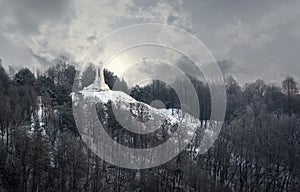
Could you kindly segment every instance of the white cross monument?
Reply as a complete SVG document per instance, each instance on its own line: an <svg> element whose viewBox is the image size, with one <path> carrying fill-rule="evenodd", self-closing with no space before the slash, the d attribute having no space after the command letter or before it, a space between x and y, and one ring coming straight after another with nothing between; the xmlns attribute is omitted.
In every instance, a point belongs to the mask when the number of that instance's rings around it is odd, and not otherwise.
<svg viewBox="0 0 300 192"><path fill-rule="evenodd" d="M110 89L106 83L105 84L104 76L103 65L101 61L96 67L96 73L94 82L90 85L84 88L85 91L106 91L110 90Z"/></svg>

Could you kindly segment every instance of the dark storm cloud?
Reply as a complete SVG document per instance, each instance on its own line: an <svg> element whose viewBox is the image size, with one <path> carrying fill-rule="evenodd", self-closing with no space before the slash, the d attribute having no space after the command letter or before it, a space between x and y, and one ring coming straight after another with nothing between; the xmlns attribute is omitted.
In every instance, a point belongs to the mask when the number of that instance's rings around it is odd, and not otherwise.
<svg viewBox="0 0 300 192"><path fill-rule="evenodd" d="M2 26L0 30L8 32L18 32L24 35L38 33L40 25L45 22L51 22L55 24L62 22L68 22L68 21L72 15L71 6L73 1L67 0L1 0L0 5L0 16L2 19Z"/></svg>
<svg viewBox="0 0 300 192"><path fill-rule="evenodd" d="M140 75L149 74L155 74L158 76L169 76L170 79L175 78L177 73L176 70L172 66L172 62L171 65L167 65L162 61L153 61L149 60L148 62L145 62L141 65L139 65L137 70ZM174 64L177 68L185 74L196 78L205 81L204 78L203 74L197 66L188 58L183 56L175 63ZM244 70L240 68L237 64L232 61L228 60L223 60L221 61L217 61L217 63L224 77L231 75L235 76L235 74L239 73Z"/></svg>
<svg viewBox="0 0 300 192"><path fill-rule="evenodd" d="M203 75L199 68L188 58L186 57L182 57L174 64L186 74L202 79L203 77ZM237 64L230 60L220 60L222 61L217 61L217 63L221 71L224 76L230 75L234 75L234 74L239 72L243 70Z"/></svg>
<svg viewBox="0 0 300 192"><path fill-rule="evenodd" d="M300 2L295 0L288 1L272 0L261 1L259 0L247 1L227 0L229 1L209 0L186 0L184 4L185 9L191 11L194 31L196 31L196 35L205 43L217 60L233 61L232 65L228 66L228 63L219 63L223 73L233 74L241 82L253 81L258 78L262 78L268 81L280 82L287 74L297 77L300 72L300 68L297 61L299 61L299 55L296 50L299 50L300 42L300 25L299 21L300 15Z"/></svg>
<svg viewBox="0 0 300 192"><path fill-rule="evenodd" d="M36 60L44 66L48 65L53 58L62 54L73 54L73 57L79 57L90 44L103 35L101 29L108 31L116 29L120 26L142 22L166 23L189 29L208 47L217 61L224 75L232 74L242 83L260 78L270 81L280 82L286 75L293 75L296 79L300 72L299 64L300 56L299 52L300 46L300 2L296 0L287 1L277 0L257 0L247 1L229 0L225 1L221 0L156 0L152 1L124 0L117 1L103 0L96 1L49 0L0 0L0 16L1 20L0 27L0 58L11 64L19 65L23 63L29 65ZM182 58L175 64L185 73L197 76L201 74L193 63L186 58ZM167 72L167 68L160 71Z"/></svg>

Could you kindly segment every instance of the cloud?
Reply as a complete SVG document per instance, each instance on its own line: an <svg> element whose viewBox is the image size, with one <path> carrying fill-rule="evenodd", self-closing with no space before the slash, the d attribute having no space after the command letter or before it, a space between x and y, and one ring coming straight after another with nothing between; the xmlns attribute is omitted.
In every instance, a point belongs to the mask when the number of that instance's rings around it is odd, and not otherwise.
<svg viewBox="0 0 300 192"><path fill-rule="evenodd" d="M30 49L28 50L31 55L42 65L47 65L44 67L48 67L52 65L52 61L54 60L49 60L49 57L45 56L44 56L41 54L39 55L35 53Z"/></svg>
<svg viewBox="0 0 300 192"><path fill-rule="evenodd" d="M300 18L300 11L299 13L300 2L292 1L287 2L275 2L264 7L263 11L252 10L254 14L246 16L240 13L238 16L235 15L233 20L223 24L222 28L217 33L217 45L216 49L218 53L222 53L223 58L232 60L236 63L235 67L239 67L239 69L235 69L239 80L242 82L252 81L258 78L263 78L269 81L274 81L278 83L288 74L295 76L300 72L296 62L300 59L298 54L294 52L300 46L299 41L300 36L296 34L300 29L298 18Z"/></svg>
<svg viewBox="0 0 300 192"><path fill-rule="evenodd" d="M220 60L222 61L218 61L217 63L220 68L221 71L224 76L233 75L235 75L237 73L243 72L243 69L236 63L230 60Z"/></svg>
<svg viewBox="0 0 300 192"><path fill-rule="evenodd" d="M94 43L105 35L120 27L141 22L149 22L168 23L178 25L184 25L185 21L180 17L185 14L177 13L180 8L179 1L158 1L152 4L150 8L141 3L136 3L139 1L127 0L80 0L76 1L64 0L55 0L51 1L45 0L19 0L17 1L3 0L0 3L0 15L2 19L0 26L0 30L3 36L9 41L22 47L32 55L33 61L36 61L32 65L44 67L50 64L53 59L63 54L72 56L78 63L82 60L88 50ZM137 8L138 12L135 12Z"/></svg>
<svg viewBox="0 0 300 192"><path fill-rule="evenodd" d="M123 78L127 81L130 86L140 85L144 85L152 81L153 80L160 80L166 83L167 84L171 84L175 79L177 77L184 75L183 70L168 62L169 61L164 61L160 59L158 59L144 58L142 62L138 63L137 63L129 68L122 74L122 78Z"/></svg>
<svg viewBox="0 0 300 192"><path fill-rule="evenodd" d="M45 0L16 0L12 1L8 0L2 0L0 3L0 13L2 20L1 24L0 24L2 32L9 32L18 33L24 35L30 35L39 33L40 25L47 22L51 23L68 22L73 15L71 13L70 8L73 2L69 0L55 0L51 1Z"/></svg>
<svg viewBox="0 0 300 192"><path fill-rule="evenodd" d="M236 17L234 22L232 24L228 24L224 29L219 32L219 35L227 37L229 41L233 43L232 47L233 46L238 46L245 45L249 46L253 48L259 48L267 44L272 42L278 38L279 34L282 33L289 35L290 31L296 31L300 29L300 25L298 24L300 15L299 9L300 5L300 2L297 3L293 2L291 3L287 3L282 5L277 8L272 10L256 20L248 22Z"/></svg>
<svg viewBox="0 0 300 192"><path fill-rule="evenodd" d="M238 19L234 22L234 24L228 26L223 30L220 33L220 35L225 35L228 40L232 42L233 46L240 46L244 45L249 46L252 48L257 48L262 46L272 41L276 34L276 30L269 29L265 29L265 27L261 28L255 24L257 23L253 24L246 23Z"/></svg>
<svg viewBox="0 0 300 192"><path fill-rule="evenodd" d="M192 29L191 15L186 11L182 8L183 1L179 0L168 1L166 0L161 0L163 1L158 1L157 3L146 8L140 7L137 10L136 18L141 20L144 21L150 22L161 23L178 26L188 30Z"/></svg>
<svg viewBox="0 0 300 192"><path fill-rule="evenodd" d="M198 36L212 52L217 60L220 60L219 64L224 74L234 74L242 83L259 77L263 77L267 80L280 79L287 74L296 76L300 73L298 63L300 55L296 51L300 49L300 34L299 13L300 2L295 0L289 1L272 0L260 1L256 0L250 1L239 1L231 0L227 1L205 0L156 0L150 1L128 0L78 0L74 1L68 0L0 0L0 15L1 19L0 28L0 58L9 65L25 65L32 68L44 68L52 64L53 60L63 54L68 56L73 60L79 62L83 59L86 53L91 46L105 35L121 27L144 22L150 22L161 23L179 26ZM190 73L196 73L187 61L182 61L180 56L168 55L168 59ZM180 37L171 35L167 37L159 36L184 44L185 40Z"/></svg>
<svg viewBox="0 0 300 192"><path fill-rule="evenodd" d="M12 43L0 33L0 60L1 58L3 62L2 63L7 67L8 65L13 66L17 66L19 67L23 65L24 66L30 65L32 61L32 57L31 56L27 51L27 50L23 48L16 44ZM36 66L32 66L30 67L34 67Z"/></svg>
<svg viewBox="0 0 300 192"><path fill-rule="evenodd" d="M35 62L31 65L40 65L40 67L49 65L52 60L63 54L72 56L76 61L80 61L87 51L95 41L96 39L113 30L114 26L118 19L125 18L130 15L130 10L127 8L133 3L129 0L121 1L112 1L108 0L96 1L89 0L71 1L58 0L52 1L46 1L28 0L17 2L4 0L1 7L7 7L7 11L2 10L3 20L0 29L4 37L13 43L20 45L32 55Z"/></svg>

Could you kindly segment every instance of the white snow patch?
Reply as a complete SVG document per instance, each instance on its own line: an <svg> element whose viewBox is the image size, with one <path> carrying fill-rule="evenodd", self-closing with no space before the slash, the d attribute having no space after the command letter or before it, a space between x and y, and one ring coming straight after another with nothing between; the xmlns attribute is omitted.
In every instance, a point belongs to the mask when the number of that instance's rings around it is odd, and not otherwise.
<svg viewBox="0 0 300 192"><path fill-rule="evenodd" d="M84 99L88 99L93 100L96 102L108 103L110 101L115 104L120 103L126 103L123 105L121 105L121 107L129 110L129 105L126 104L140 104L148 108L147 114L151 115L152 116L151 114L157 114L163 117L170 123L174 125L178 123L185 125L187 127L196 127L200 126L201 123L199 119L187 113L183 113L180 109L157 109L145 103L137 101L133 98L125 93L121 91L116 91L112 90L106 91L86 91L84 90L79 92L84 96ZM75 98L75 93L72 93L73 102ZM138 113L138 111L132 111L133 114ZM192 132L188 134L193 134Z"/></svg>

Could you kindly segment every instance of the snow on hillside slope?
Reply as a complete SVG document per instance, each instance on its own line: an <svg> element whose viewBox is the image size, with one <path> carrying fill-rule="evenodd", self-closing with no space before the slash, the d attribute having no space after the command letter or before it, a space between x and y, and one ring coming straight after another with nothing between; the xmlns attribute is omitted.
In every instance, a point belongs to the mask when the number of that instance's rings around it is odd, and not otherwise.
<svg viewBox="0 0 300 192"><path fill-rule="evenodd" d="M197 118L189 114L177 109L157 109L147 104L140 102L123 92L110 90L108 91L88 91L84 90L79 92L73 92L72 95L73 107L75 107L75 111L74 116L80 119L75 123L79 123L80 133L89 137L93 137L90 132L91 129L97 119L101 121L100 124L103 124L106 129L110 122L108 120L115 117L120 126L131 132L141 134L157 134L158 136L162 136L162 132L166 133L170 136L174 134L181 137L183 133L185 139L181 139L181 141L190 143L190 145L195 145L198 149L199 153L205 153L214 142L216 139L220 130L219 127L222 126L222 122L216 121L206 121L202 122ZM91 107L96 104L97 110L93 109L91 110L87 107ZM98 132L98 128L92 129L92 133ZM110 109L114 110L112 115ZM111 103L111 105L106 105L107 103ZM121 119L117 118L118 114ZM98 113L96 116L93 114Z"/></svg>
<svg viewBox="0 0 300 192"><path fill-rule="evenodd" d="M126 110L130 110L132 114L133 115L137 115L139 108L143 107L146 114L145 115L149 116L150 119L158 116L161 118L163 118L172 125L179 123L188 127L197 127L201 124L199 120L193 116L189 114L185 113L182 113L182 111L178 109L157 109L145 103L137 101L133 98L125 93L120 91L109 90L109 91L92 92L88 91L83 91L79 92L84 96L85 99L90 100L88 99L101 103L107 103L110 101L114 104L119 104L118 106L123 109ZM73 98L74 100L74 96L73 94ZM133 109L136 108L136 110ZM172 113L173 110L173 115Z"/></svg>

